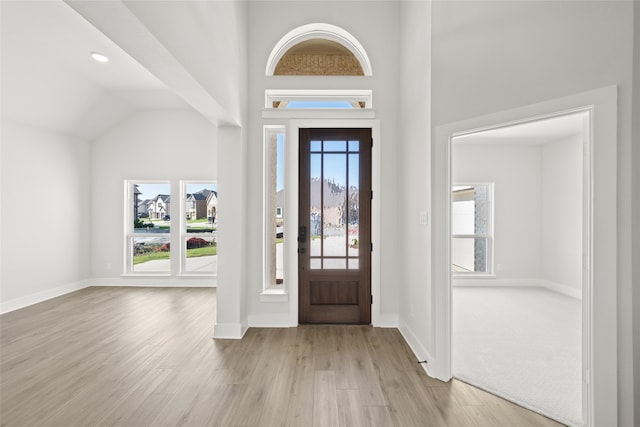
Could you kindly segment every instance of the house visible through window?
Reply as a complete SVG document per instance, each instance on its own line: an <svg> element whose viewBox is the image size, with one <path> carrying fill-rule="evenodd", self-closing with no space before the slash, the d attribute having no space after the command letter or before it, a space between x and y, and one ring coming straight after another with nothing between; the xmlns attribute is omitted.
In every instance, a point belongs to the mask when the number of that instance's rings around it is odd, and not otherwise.
<svg viewBox="0 0 640 427"><path fill-rule="evenodd" d="M171 230L170 209L171 203L170 184L166 182L127 182L127 191L131 216L128 220L127 243L127 261L126 272L155 274L160 273L169 273L171 252L170 243Z"/></svg>
<svg viewBox="0 0 640 427"><path fill-rule="evenodd" d="M181 236L183 244L182 273L193 274L215 273L217 269L217 244L216 240L217 220L217 184L213 182L183 182L182 191L184 195L184 222L181 228Z"/></svg>
<svg viewBox="0 0 640 427"><path fill-rule="evenodd" d="M216 238L218 205L217 200L217 184L212 181L185 181L180 183L180 193L177 197L171 194L171 181L125 181L127 199L126 222L125 274L163 274L214 275L217 270L217 249Z"/></svg>
<svg viewBox="0 0 640 427"><path fill-rule="evenodd" d="M492 203L493 184L472 184L468 185L453 185L452 190L452 212L451 219L452 241L451 255L452 259L452 272L459 275L478 274L492 274L492 249L493 245L492 216L493 201Z"/></svg>

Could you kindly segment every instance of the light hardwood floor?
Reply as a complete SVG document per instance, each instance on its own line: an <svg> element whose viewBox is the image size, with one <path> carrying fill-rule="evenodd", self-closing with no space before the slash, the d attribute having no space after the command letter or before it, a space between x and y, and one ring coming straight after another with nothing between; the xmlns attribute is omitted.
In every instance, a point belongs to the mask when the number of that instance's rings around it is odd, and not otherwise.
<svg viewBox="0 0 640 427"><path fill-rule="evenodd" d="M427 377L397 330L355 326L306 326L284 329L250 329L242 340L212 340L216 299L215 289L189 288L108 288L92 287L1 316L1 395L0 418L3 426L251 426L269 427L274 426L555 426L555 422L458 381L444 383Z"/></svg>

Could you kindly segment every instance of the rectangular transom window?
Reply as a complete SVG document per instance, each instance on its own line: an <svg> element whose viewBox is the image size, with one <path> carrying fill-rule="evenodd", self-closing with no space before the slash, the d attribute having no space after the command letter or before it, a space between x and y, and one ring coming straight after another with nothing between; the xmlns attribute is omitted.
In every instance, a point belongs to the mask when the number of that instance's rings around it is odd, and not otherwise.
<svg viewBox="0 0 640 427"><path fill-rule="evenodd" d="M372 91L368 89L338 90L290 90L268 89L265 92L265 108L270 109L367 109L373 108L372 97Z"/></svg>

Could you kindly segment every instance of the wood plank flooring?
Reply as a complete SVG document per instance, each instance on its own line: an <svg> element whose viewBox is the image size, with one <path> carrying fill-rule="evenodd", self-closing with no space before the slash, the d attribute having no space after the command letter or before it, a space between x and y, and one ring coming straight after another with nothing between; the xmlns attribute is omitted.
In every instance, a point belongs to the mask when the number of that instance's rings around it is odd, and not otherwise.
<svg viewBox="0 0 640 427"><path fill-rule="evenodd" d="M242 340L212 340L216 299L215 288L110 288L92 287L1 316L0 420L1 426L258 426L262 427L281 426L382 426L557 426L555 422L456 380L446 383L431 379L426 375L397 330L355 326L305 326L281 329L250 329Z"/></svg>

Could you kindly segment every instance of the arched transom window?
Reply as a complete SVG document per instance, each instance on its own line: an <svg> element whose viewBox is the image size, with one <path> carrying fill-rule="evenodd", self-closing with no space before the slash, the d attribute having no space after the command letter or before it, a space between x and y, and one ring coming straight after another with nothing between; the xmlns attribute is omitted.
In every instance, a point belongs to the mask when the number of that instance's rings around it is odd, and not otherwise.
<svg viewBox="0 0 640 427"><path fill-rule="evenodd" d="M295 29L286 34L276 45L271 53L267 64L266 75L272 75L359 76L372 76L371 64L363 47L352 35L340 28L329 24L316 23L302 26Z"/></svg>

